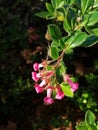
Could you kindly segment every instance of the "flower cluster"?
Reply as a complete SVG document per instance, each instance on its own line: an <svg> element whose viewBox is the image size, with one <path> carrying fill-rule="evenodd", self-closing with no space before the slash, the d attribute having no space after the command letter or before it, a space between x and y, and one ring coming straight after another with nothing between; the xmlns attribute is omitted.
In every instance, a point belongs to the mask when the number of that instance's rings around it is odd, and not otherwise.
<svg viewBox="0 0 98 130"><path fill-rule="evenodd" d="M34 71L32 73L32 78L35 82L35 83L34 87L37 93L41 93L46 90L47 91L47 95L44 99L44 103L46 104L50 104L54 103L54 100L55 99L61 100L62 99L63 99L65 95L61 88L59 83L56 80L56 78L55 69L51 69L49 70L45 69L47 68L47 63L48 62L44 61L43 62L39 64L40 63L34 63L33 66ZM72 81L69 76L65 76L64 74L63 79L64 77L64 82L66 82L70 85L72 92L75 92L78 88L78 83L76 83L72 82ZM52 97L53 93L54 95L55 96ZM54 98L54 99L52 98L55 97Z"/></svg>

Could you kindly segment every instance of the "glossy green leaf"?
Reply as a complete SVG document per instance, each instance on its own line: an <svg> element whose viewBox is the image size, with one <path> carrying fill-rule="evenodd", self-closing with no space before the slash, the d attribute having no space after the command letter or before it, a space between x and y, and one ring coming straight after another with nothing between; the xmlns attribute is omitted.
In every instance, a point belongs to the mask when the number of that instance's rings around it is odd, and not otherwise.
<svg viewBox="0 0 98 130"><path fill-rule="evenodd" d="M87 26L91 26L98 22L98 11L94 11L90 14L89 19L87 25Z"/></svg>
<svg viewBox="0 0 98 130"><path fill-rule="evenodd" d="M86 31L91 34L95 34L93 35L98 36L98 21L95 25L91 26L85 26Z"/></svg>
<svg viewBox="0 0 98 130"><path fill-rule="evenodd" d="M74 95L72 91L71 90L70 86L67 84L65 84L64 81L61 85L61 88L65 95L65 96L70 97L72 98Z"/></svg>
<svg viewBox="0 0 98 130"><path fill-rule="evenodd" d="M88 35L84 32L77 32L75 35L70 38L71 39L70 44L71 42L70 47L70 48L74 48L79 46L82 45L83 42L87 39Z"/></svg>
<svg viewBox="0 0 98 130"><path fill-rule="evenodd" d="M46 2L46 7L49 12L52 13L54 12L54 9L50 3Z"/></svg>
<svg viewBox="0 0 98 130"><path fill-rule="evenodd" d="M74 28L74 27L76 19L76 11L74 9L70 8L69 8L67 13L67 17L68 23L72 31Z"/></svg>
<svg viewBox="0 0 98 130"><path fill-rule="evenodd" d="M66 11L65 16L65 17L63 25L64 30L69 33L73 30L74 30L75 23L76 19L76 11L74 9L70 8Z"/></svg>
<svg viewBox="0 0 98 130"><path fill-rule="evenodd" d="M95 115L89 110L88 110L85 115L85 122L89 125L93 125L95 122Z"/></svg>
<svg viewBox="0 0 98 130"><path fill-rule="evenodd" d="M71 32L71 28L69 24L67 19L65 18L63 23L63 27L66 32L70 33Z"/></svg>
<svg viewBox="0 0 98 130"><path fill-rule="evenodd" d="M55 9L62 7L64 4L64 0L51 0L52 5L54 8Z"/></svg>
<svg viewBox="0 0 98 130"><path fill-rule="evenodd" d="M60 66L58 67L57 67L55 71L56 71L56 79L59 84L62 83L63 79L61 71L62 71L62 67Z"/></svg>
<svg viewBox="0 0 98 130"><path fill-rule="evenodd" d="M76 130L88 130L88 129L87 125L80 125L76 127Z"/></svg>
<svg viewBox="0 0 98 130"><path fill-rule="evenodd" d="M48 24L48 32L52 40L56 41L60 39L61 37L61 32L59 28L57 28L59 27L54 24L50 24L49 26Z"/></svg>
<svg viewBox="0 0 98 130"><path fill-rule="evenodd" d="M93 6L94 4L94 0L75 0L76 6L81 10L83 14L87 12L88 12L89 8Z"/></svg>
<svg viewBox="0 0 98 130"><path fill-rule="evenodd" d="M80 45L84 47L88 47L92 46L98 42L98 37L94 35L89 36L86 40L87 41L85 41Z"/></svg>
<svg viewBox="0 0 98 130"><path fill-rule="evenodd" d="M82 13L84 14L88 9L94 5L94 0L81 0L81 5Z"/></svg>
<svg viewBox="0 0 98 130"><path fill-rule="evenodd" d="M75 0L75 3L78 8L81 9L81 0Z"/></svg>
<svg viewBox="0 0 98 130"><path fill-rule="evenodd" d="M68 0L68 2L70 5L74 3L75 0Z"/></svg>
<svg viewBox="0 0 98 130"><path fill-rule="evenodd" d="M97 130L97 127L93 124L94 125L89 125L88 130Z"/></svg>
<svg viewBox="0 0 98 130"><path fill-rule="evenodd" d="M35 14L35 15L42 18L46 18L51 15L54 15L47 11L42 11Z"/></svg>
<svg viewBox="0 0 98 130"><path fill-rule="evenodd" d="M94 8L97 7L98 7L98 0L95 0L93 8L94 6Z"/></svg>
<svg viewBox="0 0 98 130"><path fill-rule="evenodd" d="M54 60L58 59L59 55L58 50L56 47L51 47L50 50L51 56Z"/></svg>

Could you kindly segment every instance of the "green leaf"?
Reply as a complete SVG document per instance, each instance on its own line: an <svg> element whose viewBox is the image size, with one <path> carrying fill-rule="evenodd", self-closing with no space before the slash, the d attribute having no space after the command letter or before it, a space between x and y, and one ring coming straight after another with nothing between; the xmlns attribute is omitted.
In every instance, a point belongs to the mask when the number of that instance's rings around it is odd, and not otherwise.
<svg viewBox="0 0 98 130"><path fill-rule="evenodd" d="M62 7L64 4L64 0L51 0L52 5L54 8L55 9Z"/></svg>
<svg viewBox="0 0 98 130"><path fill-rule="evenodd" d="M81 5L82 13L84 14L89 8L93 6L94 2L94 0L81 0Z"/></svg>
<svg viewBox="0 0 98 130"><path fill-rule="evenodd" d="M70 8L69 7L67 15L67 19L71 29L72 31L74 28L74 27L76 19L76 11L74 9Z"/></svg>
<svg viewBox="0 0 98 130"><path fill-rule="evenodd" d="M65 95L65 96L70 97L72 98L74 95L72 91L71 90L70 86L67 84L65 84L64 81L61 85L61 88Z"/></svg>
<svg viewBox="0 0 98 130"><path fill-rule="evenodd" d="M71 40L70 43L71 41L70 48L74 48L79 46L86 40L88 36L85 32L79 32L81 31L77 32L76 33L75 35L71 37Z"/></svg>
<svg viewBox="0 0 98 130"><path fill-rule="evenodd" d="M76 11L74 9L70 8L68 8L65 14L65 17L63 25L64 30L69 33L73 30L74 30L75 23L76 19Z"/></svg>
<svg viewBox="0 0 98 130"><path fill-rule="evenodd" d="M54 9L50 3L46 2L46 7L49 12L52 13L54 12Z"/></svg>
<svg viewBox="0 0 98 130"><path fill-rule="evenodd" d="M63 26L64 30L70 34L71 30L71 28L69 24L67 19L65 17L63 24Z"/></svg>
<svg viewBox="0 0 98 130"><path fill-rule="evenodd" d="M56 41L60 39L61 37L61 32L59 28L57 28L59 27L54 24L50 24L49 26L48 24L48 32L52 40Z"/></svg>
<svg viewBox="0 0 98 130"><path fill-rule="evenodd" d="M58 50L56 47L51 47L50 50L51 56L54 60L58 59L59 55Z"/></svg>
<svg viewBox="0 0 98 130"><path fill-rule="evenodd" d="M64 62L62 60L60 63L60 72L61 74L64 73L67 68L65 66Z"/></svg>
<svg viewBox="0 0 98 130"><path fill-rule="evenodd" d="M86 31L91 34L95 34L93 35L98 36L98 21L95 25L91 26L85 26Z"/></svg>
<svg viewBox="0 0 98 130"><path fill-rule="evenodd" d="M97 127L94 125L89 125L88 130L97 130Z"/></svg>
<svg viewBox="0 0 98 130"><path fill-rule="evenodd" d="M92 46L98 42L98 37L94 35L89 36L86 40L87 41L85 41L80 45L84 47L88 47Z"/></svg>
<svg viewBox="0 0 98 130"><path fill-rule="evenodd" d="M94 11L90 14L89 19L87 25L87 26L91 26L98 22L98 11Z"/></svg>
<svg viewBox="0 0 98 130"><path fill-rule="evenodd" d="M95 115L89 110L88 110L85 115L85 122L89 125L93 125L95 122Z"/></svg>
<svg viewBox="0 0 98 130"><path fill-rule="evenodd" d="M74 3L75 0L68 0L68 2L70 5Z"/></svg>
<svg viewBox="0 0 98 130"><path fill-rule="evenodd" d="M57 67L56 70L56 79L59 84L62 83L63 79L61 71L61 67Z"/></svg>
<svg viewBox="0 0 98 130"><path fill-rule="evenodd" d="M94 8L97 7L98 7L98 0L95 0L93 8L94 6Z"/></svg>
<svg viewBox="0 0 98 130"><path fill-rule="evenodd" d="M46 18L51 15L52 15L50 12L46 11L42 11L35 14L35 15L42 18Z"/></svg>
<svg viewBox="0 0 98 130"><path fill-rule="evenodd" d="M81 0L75 0L75 3L78 8L81 9Z"/></svg>
<svg viewBox="0 0 98 130"><path fill-rule="evenodd" d="M80 124L76 126L76 130L88 130L88 127L86 123L84 122L80 123Z"/></svg>

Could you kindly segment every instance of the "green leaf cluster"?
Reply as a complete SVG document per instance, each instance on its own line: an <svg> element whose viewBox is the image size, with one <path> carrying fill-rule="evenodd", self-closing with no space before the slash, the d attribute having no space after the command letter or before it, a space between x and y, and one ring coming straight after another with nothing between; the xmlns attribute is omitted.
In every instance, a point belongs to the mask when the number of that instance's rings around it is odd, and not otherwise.
<svg viewBox="0 0 98 130"><path fill-rule="evenodd" d="M53 24L49 24L48 27L48 32L51 38L52 42L50 49L52 59L58 59L59 56L61 51L65 48L66 52L66 53L73 49L73 48L81 46L84 47L88 47L92 46L98 42L98 0L51 0L51 3L46 2L46 7L47 11L38 12L36 15L42 18L50 19L53 20ZM59 23L60 21L60 25Z"/></svg>
<svg viewBox="0 0 98 130"><path fill-rule="evenodd" d="M80 123L80 124L76 126L76 130L98 130L98 126L95 120L96 119L94 113L92 111L88 110L85 115L85 121Z"/></svg>

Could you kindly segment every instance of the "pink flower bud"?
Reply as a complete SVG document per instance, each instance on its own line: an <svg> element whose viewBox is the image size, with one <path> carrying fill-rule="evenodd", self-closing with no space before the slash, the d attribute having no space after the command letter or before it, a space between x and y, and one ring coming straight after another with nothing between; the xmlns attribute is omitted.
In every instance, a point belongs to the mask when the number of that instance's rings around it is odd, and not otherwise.
<svg viewBox="0 0 98 130"><path fill-rule="evenodd" d="M37 84L34 86L34 87L37 93L40 93L44 91L44 89Z"/></svg>
<svg viewBox="0 0 98 130"><path fill-rule="evenodd" d="M40 70L38 69L44 66L43 64L34 63L33 66L34 70L36 71Z"/></svg>
<svg viewBox="0 0 98 130"><path fill-rule="evenodd" d="M44 103L49 104L53 104L54 102L54 100L53 99L49 97L45 97L44 99Z"/></svg>
<svg viewBox="0 0 98 130"><path fill-rule="evenodd" d="M32 78L35 82L39 82L38 81L41 76L42 75L35 73L37 72L32 72Z"/></svg>

